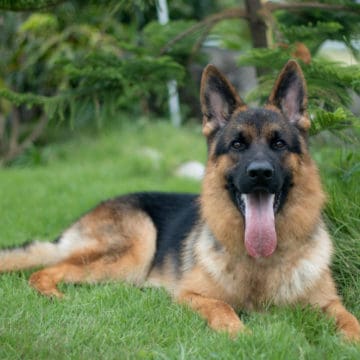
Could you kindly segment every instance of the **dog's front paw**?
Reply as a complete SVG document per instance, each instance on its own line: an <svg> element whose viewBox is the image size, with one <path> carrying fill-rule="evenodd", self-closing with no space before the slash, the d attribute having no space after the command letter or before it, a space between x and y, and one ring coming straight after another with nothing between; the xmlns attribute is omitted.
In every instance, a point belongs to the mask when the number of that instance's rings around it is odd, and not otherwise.
<svg viewBox="0 0 360 360"><path fill-rule="evenodd" d="M232 338L236 337L238 334L243 332L247 329L246 328L239 318L235 317L228 318L228 317L223 318L219 316L218 316L211 318L208 323L211 328L217 331L221 332L225 332L229 334Z"/></svg>
<svg viewBox="0 0 360 360"><path fill-rule="evenodd" d="M345 340L355 342L360 342L360 326L359 322L356 317L346 310L346 309L339 300L334 300L327 305L323 309L327 314L335 319L337 328Z"/></svg>
<svg viewBox="0 0 360 360"><path fill-rule="evenodd" d="M205 319L206 319L209 327L216 331L229 333L228 334L233 338L241 332L246 332L247 330L233 308L227 303L217 299L202 296L193 292L189 292L179 296L177 300L182 303L185 303L200 314Z"/></svg>
<svg viewBox="0 0 360 360"><path fill-rule="evenodd" d="M358 320L351 314L347 312L347 313L342 316L337 322L340 331L343 337L346 341L356 342L360 342L360 326Z"/></svg>
<svg viewBox="0 0 360 360"><path fill-rule="evenodd" d="M229 334L233 338L240 333L247 331L247 329L233 309L229 306L223 306L213 310L208 318L208 323L209 327L217 331L221 332L225 332Z"/></svg>

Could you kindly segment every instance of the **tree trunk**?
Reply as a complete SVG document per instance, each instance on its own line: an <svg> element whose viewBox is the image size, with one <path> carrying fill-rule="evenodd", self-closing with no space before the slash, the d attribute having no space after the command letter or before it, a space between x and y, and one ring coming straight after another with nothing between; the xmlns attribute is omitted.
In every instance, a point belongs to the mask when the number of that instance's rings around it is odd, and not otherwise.
<svg viewBox="0 0 360 360"><path fill-rule="evenodd" d="M248 21L252 39L253 47L256 48L268 48L267 36L266 31L267 33L267 26L264 20L259 14L260 10L262 9L262 5L261 0L245 0L245 4L247 12L248 17ZM260 75L264 73L264 69L258 68L257 70L257 74Z"/></svg>

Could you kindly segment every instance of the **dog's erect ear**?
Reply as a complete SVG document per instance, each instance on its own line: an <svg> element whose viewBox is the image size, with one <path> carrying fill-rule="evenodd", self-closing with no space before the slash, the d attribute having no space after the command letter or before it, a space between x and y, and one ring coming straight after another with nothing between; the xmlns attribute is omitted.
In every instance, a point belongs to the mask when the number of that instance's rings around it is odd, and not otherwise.
<svg viewBox="0 0 360 360"><path fill-rule="evenodd" d="M210 135L220 128L224 126L231 116L235 109L246 106L237 93L235 89L220 71L213 65L208 65L203 72L202 76L200 93L201 107L203 118L203 133L206 137Z"/></svg>
<svg viewBox="0 0 360 360"><path fill-rule="evenodd" d="M306 85L302 71L297 62L293 60L289 60L282 70L277 80L269 97L268 104L272 105L280 109L289 121L293 123L303 131L307 131L310 127L310 121L307 115L306 110L307 104Z"/></svg>

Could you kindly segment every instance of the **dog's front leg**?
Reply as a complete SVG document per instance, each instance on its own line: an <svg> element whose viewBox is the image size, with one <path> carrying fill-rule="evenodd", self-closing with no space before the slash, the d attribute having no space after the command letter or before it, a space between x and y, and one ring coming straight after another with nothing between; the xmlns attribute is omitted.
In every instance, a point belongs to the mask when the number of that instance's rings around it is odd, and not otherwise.
<svg viewBox="0 0 360 360"><path fill-rule="evenodd" d="M203 318L207 320L208 326L217 331L221 331L229 333L230 336L235 337L239 333L244 331L245 327L232 307L228 304L220 300L209 298L193 292L185 292L176 299L180 303L187 304L192 309L199 313Z"/></svg>
<svg viewBox="0 0 360 360"><path fill-rule="evenodd" d="M335 319L337 328L343 335L346 340L353 341L360 341L360 325L358 321L355 316L348 312L341 302L340 300L334 300L322 308L327 314Z"/></svg>
<svg viewBox="0 0 360 360"><path fill-rule="evenodd" d="M325 314L334 319L335 319L337 330L343 335L344 339L351 341L360 341L360 325L358 320L348 311L346 309L342 303L337 293L335 285L329 270L328 269L310 293L308 299L311 305L316 307L320 307Z"/></svg>

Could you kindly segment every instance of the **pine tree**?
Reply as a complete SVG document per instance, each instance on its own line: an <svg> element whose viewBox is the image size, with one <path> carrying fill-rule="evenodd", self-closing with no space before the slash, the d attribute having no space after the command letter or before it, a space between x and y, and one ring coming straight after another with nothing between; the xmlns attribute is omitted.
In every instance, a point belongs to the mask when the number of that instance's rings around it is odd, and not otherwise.
<svg viewBox="0 0 360 360"><path fill-rule="evenodd" d="M138 115L149 106L163 106L162 102L166 97L166 84L171 78L180 81L184 78L184 68L178 60L182 50L170 56L166 54L162 55L152 49L159 34L148 35L147 43L139 44L136 14L126 1L120 3L125 10L118 15L116 13L119 7L119 1L108 2L107 13L103 9L103 4L94 1L84 5L81 1L61 6L50 12L44 11L31 13L30 16L4 16L4 22L16 22L14 26L6 24L8 31L2 34L3 40L0 46L3 56L0 60L0 139L0 163L9 163L39 138L50 121L62 122L66 120L73 126L79 123L95 121L99 127L103 118L116 118L115 114L120 110L133 112ZM0 9L15 10L43 9L62 1L52 0L34 1L20 0L16 1L0 1ZM32 107L34 115L24 127L23 114ZM181 31L190 23L184 22L171 30ZM122 16L128 19L122 21Z"/></svg>
<svg viewBox="0 0 360 360"><path fill-rule="evenodd" d="M325 40L335 40L342 41L352 53L359 60L360 5L354 1L327 1L323 0L318 2L300 1L287 1L276 3L258 0L245 0L245 6L226 9L222 12L209 16L173 39L164 49L171 46L194 32L204 32L199 38L204 39L214 26L220 22L232 19L238 19L247 22L251 36L253 48L239 59L239 65L254 65L257 69L259 80L259 86L249 96L250 100L261 102L265 100L265 96L269 93L274 78L289 58L294 58L299 61L307 78L309 98L309 110L312 121L311 133L315 134L325 130L336 132L351 125L359 127L359 118L352 113L349 109L352 99L351 93L360 94L360 68L358 62L352 65L348 65L316 56L318 49ZM199 43L196 49L201 48Z"/></svg>
<svg viewBox="0 0 360 360"><path fill-rule="evenodd" d="M235 7L223 9L196 22L194 16L171 21L165 26L158 24L154 15L154 2L142 0L107 2L107 12L101 2L92 1L84 2L75 0L56 7L50 7L64 2L60 0L0 0L0 9L16 11L27 10L35 11L29 16L17 15L18 24L0 35L2 56L0 63L0 155L3 163L9 162L38 139L50 120L63 121L67 118L70 123L85 122L95 119L100 124L103 118L110 118L120 110L140 112L165 107L167 94L166 83L169 79L184 80L187 65L198 58L203 43L218 24L236 20L248 27L253 48L239 59L239 65L253 65L257 67L260 86L248 96L251 101L263 101L277 73L289 58L296 58L301 64L308 82L309 108L314 134L327 129L336 132L351 125L358 124L359 120L349 109L351 93L360 94L360 70L358 64L347 66L316 56L319 47L327 39L343 41L357 59L359 54L356 45L360 32L360 5L351 0L310 2L306 1L270 2L255 0L245 0L243 6L234 0ZM35 115L32 126L22 127L21 112L26 107L34 108ZM228 31L221 34L223 40L232 35ZM17 51L9 51L9 46L15 47Z"/></svg>
<svg viewBox="0 0 360 360"><path fill-rule="evenodd" d="M263 99L271 85L274 76L289 58L297 58L301 64L308 84L309 106L309 111L312 118L312 126L311 133L315 134L325 130L336 132L351 125L359 126L359 119L349 109L352 99L351 93L360 94L360 69L359 64L349 65L330 60L316 54L325 40L333 40L342 41L357 59L360 51L355 47L355 40L360 38L360 6L353 1L323 1L316 4L305 1L295 3L290 1L282 10L278 3L280 10L269 14L266 20L269 25L269 43L266 48L258 49L254 48L240 60L240 64L250 64L267 70L260 79L260 85L254 96Z"/></svg>

